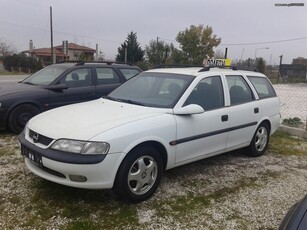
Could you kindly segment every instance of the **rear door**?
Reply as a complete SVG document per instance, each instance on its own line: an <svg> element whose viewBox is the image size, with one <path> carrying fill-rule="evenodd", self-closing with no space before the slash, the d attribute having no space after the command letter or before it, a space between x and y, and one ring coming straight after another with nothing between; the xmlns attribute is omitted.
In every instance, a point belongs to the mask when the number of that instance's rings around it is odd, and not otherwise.
<svg viewBox="0 0 307 230"><path fill-rule="evenodd" d="M108 94L120 85L123 81L113 68L107 67L97 67L95 68L96 82L96 95L99 97L104 96Z"/></svg>
<svg viewBox="0 0 307 230"><path fill-rule="evenodd" d="M230 130L227 142L226 149L233 148L237 148L241 146L245 146L249 144L253 136L257 126L257 124L261 117L261 112L259 107L259 103L256 99L251 87L248 83L247 79L242 75L236 75L226 74L226 79L228 88L229 98L229 105L228 109Z"/></svg>

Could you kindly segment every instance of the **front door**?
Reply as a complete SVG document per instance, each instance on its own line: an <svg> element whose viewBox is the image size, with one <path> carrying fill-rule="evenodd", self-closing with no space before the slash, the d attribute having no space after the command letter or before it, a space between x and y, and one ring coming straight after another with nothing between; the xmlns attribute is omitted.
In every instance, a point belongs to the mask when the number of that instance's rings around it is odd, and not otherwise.
<svg viewBox="0 0 307 230"><path fill-rule="evenodd" d="M194 161L206 157L204 156L214 155L224 150L226 146L229 123L224 101L224 95L222 83L220 76L214 76L210 77L207 77L200 81L191 94L183 106L190 104L196 104L202 106L205 112L201 114L196 114L187 116L177 115L175 117L177 124L177 133L176 148L176 164L182 164Z"/></svg>
<svg viewBox="0 0 307 230"><path fill-rule="evenodd" d="M91 68L80 68L72 71L65 75L57 84L66 84L68 88L61 90L50 90L50 97L51 99L50 108L53 108L74 103L77 103L92 100L96 98L95 93L95 87L93 83L92 73Z"/></svg>

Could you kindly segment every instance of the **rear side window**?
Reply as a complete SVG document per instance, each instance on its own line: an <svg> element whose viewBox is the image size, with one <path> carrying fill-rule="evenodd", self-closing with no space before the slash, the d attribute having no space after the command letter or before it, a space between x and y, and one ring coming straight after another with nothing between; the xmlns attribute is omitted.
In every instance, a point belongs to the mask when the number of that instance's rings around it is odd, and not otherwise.
<svg viewBox="0 0 307 230"><path fill-rule="evenodd" d="M228 85L231 103L231 105L235 105L249 102L253 100L254 99L253 96L252 92L248 85L242 76L232 76L228 75L226 77Z"/></svg>
<svg viewBox="0 0 307 230"><path fill-rule="evenodd" d="M120 79L116 72L113 69L109 68L96 68L97 80L97 84L100 85L113 84L120 83Z"/></svg>
<svg viewBox="0 0 307 230"><path fill-rule="evenodd" d="M276 94L272 86L267 78L261 77L252 76L248 76L249 80L251 81L257 92L260 99L265 98L271 97L275 97L276 95Z"/></svg>
<svg viewBox="0 0 307 230"><path fill-rule="evenodd" d="M133 77L141 72L141 71L137 69L136 69L123 68L119 69L121 73L122 73L126 80L127 80Z"/></svg>

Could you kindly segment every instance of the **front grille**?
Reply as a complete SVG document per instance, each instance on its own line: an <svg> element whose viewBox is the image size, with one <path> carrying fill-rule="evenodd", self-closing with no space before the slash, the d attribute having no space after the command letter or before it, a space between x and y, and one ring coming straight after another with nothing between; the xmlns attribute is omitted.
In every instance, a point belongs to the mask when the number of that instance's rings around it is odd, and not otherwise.
<svg viewBox="0 0 307 230"><path fill-rule="evenodd" d="M29 136L33 141L35 143L39 143L43 145L47 146L54 140L50 138L39 134L33 131L34 130L29 130Z"/></svg>

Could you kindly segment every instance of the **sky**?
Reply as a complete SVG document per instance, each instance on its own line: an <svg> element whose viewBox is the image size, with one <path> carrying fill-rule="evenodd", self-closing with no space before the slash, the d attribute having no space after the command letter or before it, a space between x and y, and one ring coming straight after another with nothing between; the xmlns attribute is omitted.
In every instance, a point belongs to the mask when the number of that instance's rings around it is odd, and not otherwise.
<svg viewBox="0 0 307 230"><path fill-rule="evenodd" d="M266 60L267 64L278 65L282 54L284 64L290 64L293 58L302 57L307 58L307 0L111 0L107 1L103 0L0 0L0 38L15 46L18 51L29 50L29 40L33 40L35 48L50 47L51 42L50 33L50 7L52 7L53 29L53 45L61 45L64 40L95 49L97 43L106 60L114 60L117 53L117 49L125 40L131 31L136 32L138 41L144 50L151 40L157 40L172 43L179 48L176 38L177 34L193 25L208 25L212 27L214 35L221 38L221 44L215 49L224 53L226 46L228 50L228 58L235 60L245 60L249 58L262 57ZM291 3L303 3L304 6L278 6L275 4L289 4Z"/></svg>

